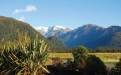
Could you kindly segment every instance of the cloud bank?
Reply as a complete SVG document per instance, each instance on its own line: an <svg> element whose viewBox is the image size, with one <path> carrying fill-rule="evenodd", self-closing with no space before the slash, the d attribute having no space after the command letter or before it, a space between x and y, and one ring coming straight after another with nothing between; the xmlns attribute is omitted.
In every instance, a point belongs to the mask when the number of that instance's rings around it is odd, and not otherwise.
<svg viewBox="0 0 121 75"><path fill-rule="evenodd" d="M27 5L25 9L16 9L13 13L13 15L21 12L27 12L36 11L37 10L35 6L31 5Z"/></svg>

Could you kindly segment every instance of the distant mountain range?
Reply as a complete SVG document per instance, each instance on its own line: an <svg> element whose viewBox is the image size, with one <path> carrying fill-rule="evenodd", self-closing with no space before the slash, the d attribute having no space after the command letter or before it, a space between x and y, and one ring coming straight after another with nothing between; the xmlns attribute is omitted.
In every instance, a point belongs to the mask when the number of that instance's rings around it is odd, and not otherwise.
<svg viewBox="0 0 121 75"><path fill-rule="evenodd" d="M79 27L75 29L73 29L61 26L56 26L45 28L44 27L36 28L36 30L27 23L20 21L17 20L12 18L1 16L0 17L0 43L4 43L3 42L16 40L18 39L17 35L18 36L17 30L19 30L21 33L28 32L28 34L32 39L36 38L36 36L37 34L40 39L44 39L46 42L51 48L51 50L65 50L69 49L66 47L70 47L72 48L76 46L83 45L89 48L95 48L100 46L113 48L114 47L120 47L121 49L121 26L111 26L107 28L104 28L97 25L91 24L87 24ZM39 32L35 31L38 30Z"/></svg>
<svg viewBox="0 0 121 75"><path fill-rule="evenodd" d="M45 28L41 29L37 29L38 31L46 37L55 36L59 37L66 45L66 46L71 47L80 46L78 45L83 45L89 48L95 48L100 46L109 47L121 47L121 26L111 26L107 28L104 28L94 24L88 24L81 26L75 29L72 29L60 26L55 26L44 29ZM44 32L46 33L43 33Z"/></svg>

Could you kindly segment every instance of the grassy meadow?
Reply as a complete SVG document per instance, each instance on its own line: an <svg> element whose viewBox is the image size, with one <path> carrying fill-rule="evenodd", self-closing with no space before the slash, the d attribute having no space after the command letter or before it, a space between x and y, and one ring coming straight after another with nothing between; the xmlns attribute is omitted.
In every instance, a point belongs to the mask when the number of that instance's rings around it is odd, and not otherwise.
<svg viewBox="0 0 121 75"><path fill-rule="evenodd" d="M88 53L91 55L95 55L101 59L104 63L112 63L112 64L116 62L118 62L121 57L121 53ZM57 57L61 57L59 58L65 59L72 58L73 60L73 56L72 53L50 53L49 57L52 58Z"/></svg>
<svg viewBox="0 0 121 75"><path fill-rule="evenodd" d="M91 55L95 55L101 59L105 64L109 70L114 67L117 62L119 62L119 60L121 57L121 53L88 53ZM65 61L66 63L67 59L71 58L73 61L73 57L72 53L50 53L49 58L53 58L58 57L62 58L64 62ZM46 63L48 64L51 64L52 60L50 60Z"/></svg>
<svg viewBox="0 0 121 75"><path fill-rule="evenodd" d="M112 63L119 62L119 60L121 57L121 53L91 53L89 54L93 54L100 58L103 62L107 62Z"/></svg>

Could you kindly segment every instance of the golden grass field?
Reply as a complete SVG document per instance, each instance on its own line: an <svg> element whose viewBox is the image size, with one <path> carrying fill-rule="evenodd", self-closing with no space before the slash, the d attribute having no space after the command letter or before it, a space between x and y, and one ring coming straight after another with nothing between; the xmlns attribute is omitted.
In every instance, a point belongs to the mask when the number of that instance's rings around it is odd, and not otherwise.
<svg viewBox="0 0 121 75"><path fill-rule="evenodd" d="M95 55L101 59L105 64L109 70L115 66L115 63L119 62L119 60L121 57L121 53L88 53L91 55ZM74 59L73 58L73 57L72 53L50 53L49 57L52 58L59 57L65 60L62 60L66 62L67 60L65 59L70 58ZM46 64L51 65L52 64L52 60L50 58Z"/></svg>
<svg viewBox="0 0 121 75"><path fill-rule="evenodd" d="M88 53L91 55L95 55L100 58L103 62L118 62L121 57L121 53ZM66 58L72 58L73 60L73 56L72 53L50 53L49 57L51 58L58 57L63 58L61 59Z"/></svg>

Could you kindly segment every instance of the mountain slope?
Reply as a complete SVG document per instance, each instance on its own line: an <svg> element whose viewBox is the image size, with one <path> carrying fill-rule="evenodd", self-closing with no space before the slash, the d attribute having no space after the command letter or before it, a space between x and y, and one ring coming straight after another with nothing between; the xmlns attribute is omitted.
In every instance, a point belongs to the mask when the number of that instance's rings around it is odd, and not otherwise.
<svg viewBox="0 0 121 75"><path fill-rule="evenodd" d="M21 33L28 32L28 34L31 38L35 38L36 37L36 33L37 34L39 38L44 39L46 39L41 35L39 35L41 34L34 29L28 24L24 22L16 20L15 19L2 16L0 16L0 35L3 35L1 36L0 37L0 39L3 39L4 37L4 41L17 39L17 31L18 29Z"/></svg>
<svg viewBox="0 0 121 75"><path fill-rule="evenodd" d="M65 48L66 46L59 38L55 36L52 36L48 38L47 39L57 46L62 47L60 48Z"/></svg>
<svg viewBox="0 0 121 75"><path fill-rule="evenodd" d="M19 32L23 33L27 32L28 33L28 37L29 35L31 39L35 39L37 34L39 39L44 39L47 44L49 45L51 50L58 48L57 46L52 43L48 40L42 35L28 24L24 22L20 21L17 20L12 18L1 16L0 17L0 44L2 40L2 44L3 43L9 40L14 41L12 40L17 40L18 38L18 34L17 30L19 30Z"/></svg>
<svg viewBox="0 0 121 75"><path fill-rule="evenodd" d="M100 46L115 47L120 47L121 45L121 37L120 39L121 31L121 27L119 26L112 26L107 28L103 28L96 25L90 24L86 24L88 25L85 25L76 29L61 36L58 38L61 38L64 43L69 47L74 47L79 45L83 45L90 48L94 48Z"/></svg>
<svg viewBox="0 0 121 75"><path fill-rule="evenodd" d="M108 37L110 41L108 42L107 46L121 47L121 37L120 39L121 35L121 26L112 26L108 27L104 32L103 35L106 36L107 36L107 39Z"/></svg>
<svg viewBox="0 0 121 75"><path fill-rule="evenodd" d="M102 33L104 29L101 27L95 25L89 24L87 25L85 25L76 29L61 36L60 37L64 42L67 46L72 47L74 47L80 45L84 45L89 42L90 42L99 38L100 33Z"/></svg>

